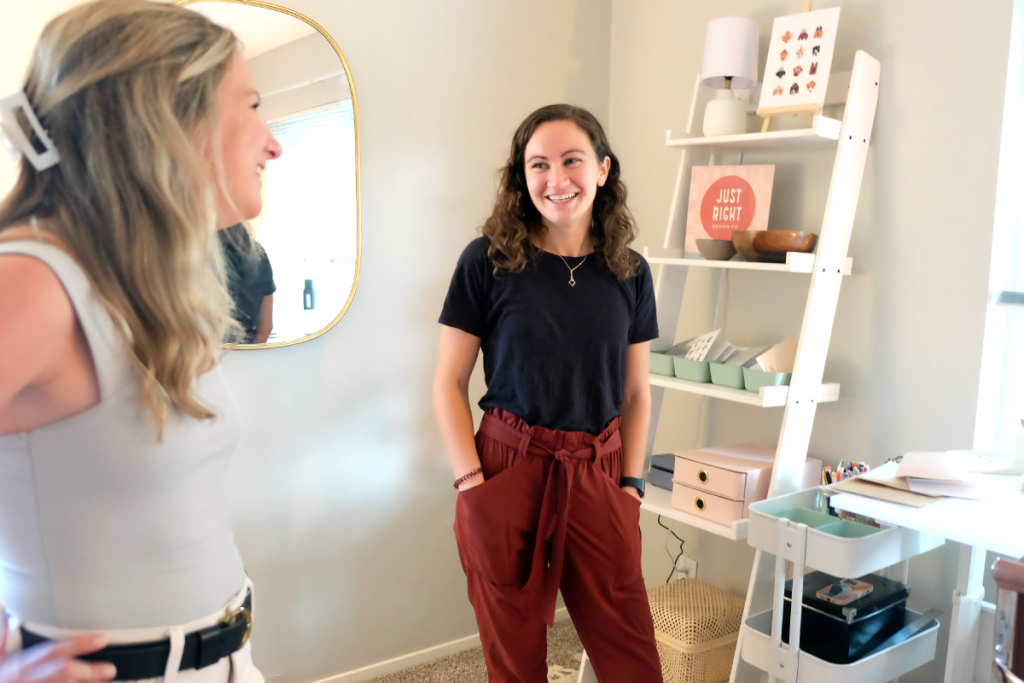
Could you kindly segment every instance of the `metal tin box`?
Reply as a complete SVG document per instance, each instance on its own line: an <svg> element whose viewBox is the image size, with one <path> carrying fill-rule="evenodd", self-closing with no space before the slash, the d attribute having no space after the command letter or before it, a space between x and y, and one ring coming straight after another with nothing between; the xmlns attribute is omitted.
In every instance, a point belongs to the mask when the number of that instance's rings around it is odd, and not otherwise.
<svg viewBox="0 0 1024 683"><path fill-rule="evenodd" d="M844 665L856 661L904 626L906 603L909 594L906 585L871 573L858 579L874 586L872 592L844 606L817 598L815 592L841 579L815 570L804 577L803 611L800 632L800 649L828 662ZM786 583L783 622L783 641L788 643L792 580Z"/></svg>

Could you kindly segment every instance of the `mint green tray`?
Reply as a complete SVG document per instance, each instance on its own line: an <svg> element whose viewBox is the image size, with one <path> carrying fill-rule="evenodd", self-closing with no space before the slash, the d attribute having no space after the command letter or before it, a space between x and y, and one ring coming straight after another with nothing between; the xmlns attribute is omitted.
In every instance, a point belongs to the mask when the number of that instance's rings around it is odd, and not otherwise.
<svg viewBox="0 0 1024 683"><path fill-rule="evenodd" d="M711 382L711 375L708 361L696 361L687 359L681 356L673 356L674 368L675 377L685 380L694 382L707 383Z"/></svg>
<svg viewBox="0 0 1024 683"><path fill-rule="evenodd" d="M743 377L746 390L755 393L759 393L759 389L764 386L787 386L790 384L792 373L769 373L756 368L743 368Z"/></svg>
<svg viewBox="0 0 1024 683"><path fill-rule="evenodd" d="M773 517L785 518L799 524L801 523L813 528L821 528L838 523L838 520L830 515L805 508L791 508L774 513L770 513Z"/></svg>
<svg viewBox="0 0 1024 683"><path fill-rule="evenodd" d="M818 527L818 531L843 538L862 538L879 532L881 530L875 527L848 520L841 520Z"/></svg>
<svg viewBox="0 0 1024 683"><path fill-rule="evenodd" d="M710 372L711 380L715 385L741 390L745 387L744 383L743 368L736 366L729 366L722 363L710 362Z"/></svg>
<svg viewBox="0 0 1024 683"><path fill-rule="evenodd" d="M650 362L649 371L653 374L674 377L673 357L661 352L650 352Z"/></svg>

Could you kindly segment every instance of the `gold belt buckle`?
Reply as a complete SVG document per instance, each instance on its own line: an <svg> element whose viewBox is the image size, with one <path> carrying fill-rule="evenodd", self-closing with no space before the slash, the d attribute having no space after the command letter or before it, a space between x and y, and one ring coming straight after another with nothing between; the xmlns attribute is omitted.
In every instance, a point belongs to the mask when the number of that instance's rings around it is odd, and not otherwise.
<svg viewBox="0 0 1024 683"><path fill-rule="evenodd" d="M239 619L244 619L246 624L246 629L242 639L242 646L246 644L250 636L252 628L252 617L251 610L243 605L234 611L227 611L224 617L222 618L221 623L227 626L231 626L237 623Z"/></svg>

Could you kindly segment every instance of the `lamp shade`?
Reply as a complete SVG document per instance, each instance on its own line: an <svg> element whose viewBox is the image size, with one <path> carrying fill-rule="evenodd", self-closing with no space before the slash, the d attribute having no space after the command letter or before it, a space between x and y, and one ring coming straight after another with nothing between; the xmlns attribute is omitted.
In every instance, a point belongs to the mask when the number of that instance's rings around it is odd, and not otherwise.
<svg viewBox="0 0 1024 683"><path fill-rule="evenodd" d="M745 89L753 87L757 81L757 66L759 42L758 25L753 19L738 17L722 17L709 21L707 29L701 81L708 86L721 89L726 87L726 78L732 77L732 89Z"/></svg>

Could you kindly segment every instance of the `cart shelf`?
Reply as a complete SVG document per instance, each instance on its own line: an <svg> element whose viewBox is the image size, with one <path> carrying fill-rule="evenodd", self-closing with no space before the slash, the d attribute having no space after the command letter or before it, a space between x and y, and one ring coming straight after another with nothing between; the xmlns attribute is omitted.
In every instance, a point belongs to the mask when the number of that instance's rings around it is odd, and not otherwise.
<svg viewBox="0 0 1024 683"><path fill-rule="evenodd" d="M801 650L799 660L799 669L796 683L885 683L905 674L933 660L935 656L939 626L936 625L895 646L850 664L832 664ZM772 611L766 611L747 618L742 629L741 656L744 661L767 673L771 667L772 641L771 633ZM782 643L780 660L785 666L778 671L780 680L791 681L786 672L789 665L789 645ZM911 621L920 615L907 608L907 622Z"/></svg>
<svg viewBox="0 0 1024 683"><path fill-rule="evenodd" d="M785 557L789 561L795 561L834 576L850 578L859 577L888 567L943 545L945 538L902 527L884 526L877 532L858 538L846 538L824 532L807 525L804 557ZM748 542L751 546L768 553L775 554L779 552L780 525L795 534L800 533L802 527L792 520L774 515L787 510L802 509L827 513L827 499L818 487L808 490L751 503ZM792 548L799 549L804 544L792 543Z"/></svg>

